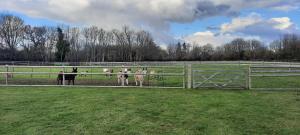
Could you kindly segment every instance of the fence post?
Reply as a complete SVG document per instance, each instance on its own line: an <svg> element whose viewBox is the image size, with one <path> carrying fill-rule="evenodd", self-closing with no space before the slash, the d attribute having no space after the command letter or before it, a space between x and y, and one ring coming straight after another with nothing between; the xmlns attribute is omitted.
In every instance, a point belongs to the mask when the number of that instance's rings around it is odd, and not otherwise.
<svg viewBox="0 0 300 135"><path fill-rule="evenodd" d="M33 73L32 75L33 71L34 71L32 66L31 71L32 73L31 74L31 78L33 78Z"/></svg>
<svg viewBox="0 0 300 135"><path fill-rule="evenodd" d="M63 86L65 86L65 67L63 67L63 74L62 72L63 76L63 81L62 79L63 83Z"/></svg>
<svg viewBox="0 0 300 135"><path fill-rule="evenodd" d="M7 71L6 75L5 80L6 78L6 85L8 85L8 75L9 67L10 66L6 65L6 73Z"/></svg>
<svg viewBox="0 0 300 135"><path fill-rule="evenodd" d="M188 64L187 68L188 68L187 75L187 79L188 85L187 83L187 88L190 89L192 88L192 65L190 64Z"/></svg>
<svg viewBox="0 0 300 135"><path fill-rule="evenodd" d="M50 66L50 70L49 79L51 78L51 73L52 71Z"/></svg>
<svg viewBox="0 0 300 135"><path fill-rule="evenodd" d="M245 89L249 90L249 69L248 67L245 71L245 83L246 81Z"/></svg>
<svg viewBox="0 0 300 135"><path fill-rule="evenodd" d="M248 82L247 80L248 86L249 91L250 90L252 86L251 85L251 66L249 66L248 71Z"/></svg>
<svg viewBox="0 0 300 135"><path fill-rule="evenodd" d="M14 72L11 74L11 78L13 78L14 77L14 74L13 73L15 72L14 67L12 67L12 72ZM14 66L14 65L13 65Z"/></svg>
<svg viewBox="0 0 300 135"><path fill-rule="evenodd" d="M186 64L184 64L183 67L183 74L182 72L183 76L183 88L186 88L186 78L185 80L186 76Z"/></svg>
<svg viewBox="0 0 300 135"><path fill-rule="evenodd" d="M65 86L65 73L63 71L63 81L62 79L63 83L63 86Z"/></svg>
<svg viewBox="0 0 300 135"><path fill-rule="evenodd" d="M123 72L122 74L121 81L121 85L124 86L125 86L125 78Z"/></svg>

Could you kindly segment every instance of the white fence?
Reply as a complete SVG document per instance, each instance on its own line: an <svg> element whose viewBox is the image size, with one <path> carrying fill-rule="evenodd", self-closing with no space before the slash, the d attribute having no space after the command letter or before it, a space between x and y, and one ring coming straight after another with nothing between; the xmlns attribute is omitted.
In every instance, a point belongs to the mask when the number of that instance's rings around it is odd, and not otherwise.
<svg viewBox="0 0 300 135"><path fill-rule="evenodd" d="M275 62L265 61L151 61L131 62L42 62L22 61L0 61L0 65L14 65L33 66L31 65L40 66L69 66L67 65L76 66L122 66L120 65L136 66L140 65L147 66L164 66L177 65L196 64L225 64L229 65L233 64L246 65L263 65L265 66L270 65L275 65L273 66L280 65L300 65L300 63L298 62L279 62L273 61Z"/></svg>
<svg viewBox="0 0 300 135"><path fill-rule="evenodd" d="M193 70L193 88L209 88L228 89L248 89L249 87L248 88L247 73L246 74L245 70Z"/></svg>
<svg viewBox="0 0 300 135"><path fill-rule="evenodd" d="M47 86L80 87L141 87L136 85L134 79L135 71L138 69L144 69L148 71L142 75L144 76L143 88L199 88L204 89L208 88L221 89L231 89L238 88L242 89L275 90L300 89L300 65L289 63L287 66L286 63L250 64L237 65L236 68L232 68L224 69L224 67L228 67L227 62L222 63L222 66L211 63L193 64L196 65L203 65L205 66L196 68L192 66L193 63L185 62L188 64L176 64L165 66L159 66L151 64L155 66L137 66L132 63L127 64L123 63L114 63L120 66L9 66L11 65L4 66L0 66L0 86ZM118 71L122 68L131 68L133 72L128 72L129 78L129 86L122 86L117 83L117 79ZM63 78L63 85L57 85L57 81L58 73L64 76L71 74L77 75L75 79L75 86L69 85ZM103 68L110 69L115 70L106 77L107 73L103 72ZM73 67L78 67L78 73L71 73Z"/></svg>
<svg viewBox="0 0 300 135"><path fill-rule="evenodd" d="M144 79L142 88L185 88L185 70L184 66L76 66L74 67L78 68L78 73L72 73L72 69L74 66L8 66L0 66L0 86L61 86L70 87L68 86L77 87L141 87L136 85L134 79L135 72L139 69L144 69L144 73L138 75L143 75ZM123 86L117 82L117 78L118 72L124 68L133 70L126 73L129 77L129 83L127 86ZM65 79L65 75L76 75L75 80L75 86L68 85ZM60 73L63 77L63 85L57 85L57 78ZM103 72L103 69L111 69L115 72L111 73Z"/></svg>
<svg viewBox="0 0 300 135"><path fill-rule="evenodd" d="M271 65L273 66L250 66L249 71L249 78L250 84L249 88L251 89L264 90L296 90L300 89L300 66L296 65L275 65L277 66Z"/></svg>

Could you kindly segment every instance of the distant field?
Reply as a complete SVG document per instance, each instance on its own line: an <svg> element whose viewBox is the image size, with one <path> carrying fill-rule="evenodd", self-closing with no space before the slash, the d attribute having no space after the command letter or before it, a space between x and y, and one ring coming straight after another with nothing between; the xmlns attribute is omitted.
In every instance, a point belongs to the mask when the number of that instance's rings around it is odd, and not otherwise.
<svg viewBox="0 0 300 135"><path fill-rule="evenodd" d="M56 134L60 135L65 134L120 134L124 135L159 134L169 135L214 134L218 135L223 134L227 134L231 135L242 134L248 135L261 134L295 135L300 133L300 94L294 91L282 92L275 92L249 91L245 90L239 91L201 90L171 89L167 90L155 89L131 89L109 88L105 89L87 88L62 88L46 87L48 88L34 87L19 88L13 87L0 87L0 135L13 134L26 134L30 135L39 134Z"/></svg>

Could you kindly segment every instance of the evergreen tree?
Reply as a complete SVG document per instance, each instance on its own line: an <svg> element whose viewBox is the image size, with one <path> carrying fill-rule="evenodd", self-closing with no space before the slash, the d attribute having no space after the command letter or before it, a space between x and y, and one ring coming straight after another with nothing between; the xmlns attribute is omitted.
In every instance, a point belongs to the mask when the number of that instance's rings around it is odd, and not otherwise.
<svg viewBox="0 0 300 135"><path fill-rule="evenodd" d="M176 47L176 60L182 60L182 47L180 42L179 41Z"/></svg>
<svg viewBox="0 0 300 135"><path fill-rule="evenodd" d="M64 35L62 29L58 27L57 29L58 35L58 40L56 46L57 51L56 54L56 59L57 61L64 62L66 54L70 51L70 43L68 41L64 40Z"/></svg>

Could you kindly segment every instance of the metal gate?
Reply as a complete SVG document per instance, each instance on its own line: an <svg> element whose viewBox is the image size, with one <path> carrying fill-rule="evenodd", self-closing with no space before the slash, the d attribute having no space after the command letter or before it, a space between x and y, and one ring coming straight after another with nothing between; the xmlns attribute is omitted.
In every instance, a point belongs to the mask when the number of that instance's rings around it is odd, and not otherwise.
<svg viewBox="0 0 300 135"><path fill-rule="evenodd" d="M243 70L193 70L192 77L193 75L192 82L193 88L204 88L223 89L247 89L248 87L247 71Z"/></svg>

